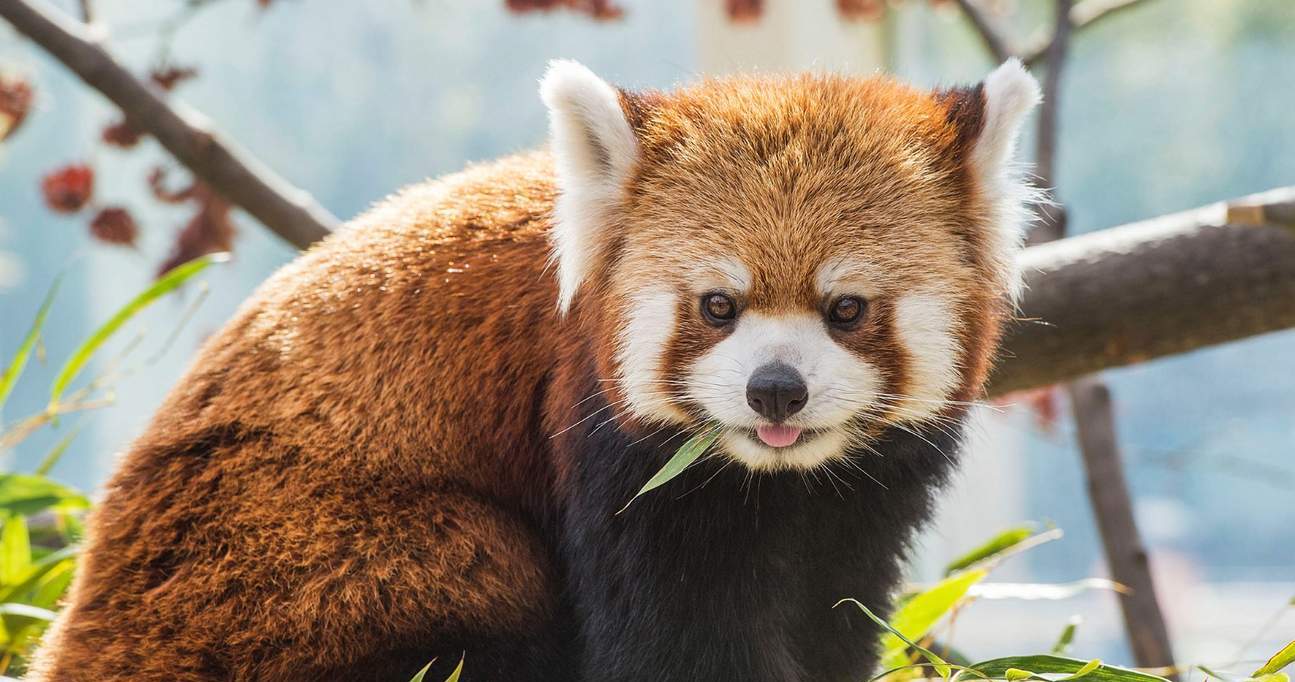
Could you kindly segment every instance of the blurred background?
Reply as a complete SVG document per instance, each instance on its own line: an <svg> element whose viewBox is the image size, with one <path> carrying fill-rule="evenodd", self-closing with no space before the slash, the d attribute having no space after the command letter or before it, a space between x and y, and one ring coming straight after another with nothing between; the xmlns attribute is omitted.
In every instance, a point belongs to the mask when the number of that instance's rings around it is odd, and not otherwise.
<svg viewBox="0 0 1295 682"><path fill-rule="evenodd" d="M198 75L177 88L173 98L202 112L234 140L340 217L348 218L403 185L544 143L545 119L535 86L549 58L575 58L615 84L662 89L711 74L741 71L814 69L861 73L883 70L928 87L977 81L995 64L956 3L910 0L846 17L831 0L768 0L760 12L720 0L623 0L621 16L598 22L582 11L522 12L500 0L429 0L350 3L309 0L95 0L95 17L113 54L141 73L160 63L197 67ZM1178 658L1194 662L1254 658L1295 636L1295 614L1286 608L1295 591L1295 334L1285 331L1107 373L1139 526L1149 548L1160 599ZM1295 3L1290 0L1149 0L1074 35L1061 102L1055 185L1069 212L1069 230L1078 234L1295 182ZM56 275L64 277L42 339L44 361L33 361L0 415L9 422L43 410L57 365L107 316L151 282L196 211L194 203L158 201L147 179L156 166L170 168L167 185L184 186L187 173L148 137L127 150L101 142L101 131L121 118L117 109L0 21L0 68L25 78L38 94L20 132L0 147L0 358L12 354ZM1058 395L1033 396L981 409L959 483L942 502L940 521L924 536L913 562L914 581L935 580L943 563L1005 527L1029 520L1064 528L1065 537L1014 559L993 576L997 581L1062 583L1106 574L1070 418ZM6 470L29 471L70 432L80 429L52 476L86 491L100 488L119 453L142 428L205 336L216 330L263 279L293 257L294 250L244 214L233 212L233 262L204 273L207 290L191 285L145 312L114 348L137 343L110 408L71 416L2 453ZM1060 600L983 599L961 612L953 643L981 658L1049 647L1071 615L1083 615L1076 648L1111 661L1131 661L1114 596L1099 590ZM67 163L86 163L95 170L95 203L127 207L139 230L132 246L107 246L87 230L87 216L52 213L40 191L42 176ZM984 2L1022 43L1051 21L1052 4L1045 0ZM90 373L104 370L115 352L100 353ZM75 15L77 2L61 0L60 8Z"/></svg>

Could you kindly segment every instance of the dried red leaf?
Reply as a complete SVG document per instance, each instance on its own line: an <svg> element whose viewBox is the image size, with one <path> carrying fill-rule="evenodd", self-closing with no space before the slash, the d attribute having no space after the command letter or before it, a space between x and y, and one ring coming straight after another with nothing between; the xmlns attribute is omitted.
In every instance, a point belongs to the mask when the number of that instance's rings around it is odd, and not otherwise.
<svg viewBox="0 0 1295 682"><path fill-rule="evenodd" d="M837 0L838 13L845 19L850 20L876 21L884 17L886 8L885 0Z"/></svg>
<svg viewBox="0 0 1295 682"><path fill-rule="evenodd" d="M30 84L22 78L0 74L0 141L7 139L19 128L30 110L34 95Z"/></svg>
<svg viewBox="0 0 1295 682"><path fill-rule="evenodd" d="M134 246L138 235L138 227L132 215L124 207L105 207L97 213L90 223L90 232L93 237L103 242L116 245Z"/></svg>
<svg viewBox="0 0 1295 682"><path fill-rule="evenodd" d="M103 142L114 147L125 148L135 147L144 134L123 120L108 126L103 129L101 136Z"/></svg>
<svg viewBox="0 0 1295 682"><path fill-rule="evenodd" d="M1031 413L1034 419L1036 428L1045 433L1054 433L1060 418L1059 395L1057 387L1053 386L1025 390L1011 393L994 400L995 404L1006 406L1017 405L1025 408Z"/></svg>
<svg viewBox="0 0 1295 682"><path fill-rule="evenodd" d="M197 76L199 72L195 67L166 66L153 68L149 76L151 81L159 87L166 91L170 91L183 82Z"/></svg>
<svg viewBox="0 0 1295 682"><path fill-rule="evenodd" d="M589 16L597 20L612 20L621 18L625 11L612 0L506 0L506 6L511 12L520 13L564 9Z"/></svg>
<svg viewBox="0 0 1295 682"><path fill-rule="evenodd" d="M726 11L728 16L731 21L739 23L747 23L757 21L761 16L763 12L763 0L726 0Z"/></svg>
<svg viewBox="0 0 1295 682"><path fill-rule="evenodd" d="M157 166L150 173L147 180L154 197L163 203L176 204L187 201L194 197L197 188L195 183L179 190L170 190L165 187L165 182L167 175L167 170L163 167Z"/></svg>
<svg viewBox="0 0 1295 682"><path fill-rule="evenodd" d="M75 213L87 204L93 195L94 170L86 164L70 164L48 174L41 180L41 189L45 202L51 210L61 213Z"/></svg>
<svg viewBox="0 0 1295 682"><path fill-rule="evenodd" d="M191 190L191 196L198 204L198 211L178 234L170 256L162 263L158 270L159 275L179 265L206 254L232 250L235 229L230 217L230 205L204 184L196 184Z"/></svg>

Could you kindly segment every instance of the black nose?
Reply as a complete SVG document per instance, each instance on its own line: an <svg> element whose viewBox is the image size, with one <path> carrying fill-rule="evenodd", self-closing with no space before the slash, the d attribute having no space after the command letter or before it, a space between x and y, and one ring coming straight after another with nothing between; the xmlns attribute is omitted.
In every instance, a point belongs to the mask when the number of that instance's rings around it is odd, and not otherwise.
<svg viewBox="0 0 1295 682"><path fill-rule="evenodd" d="M765 418L776 422L781 421L803 409L807 401L808 394L806 384L797 370L785 363L775 362L760 366L749 379L746 391L747 402L752 409Z"/></svg>

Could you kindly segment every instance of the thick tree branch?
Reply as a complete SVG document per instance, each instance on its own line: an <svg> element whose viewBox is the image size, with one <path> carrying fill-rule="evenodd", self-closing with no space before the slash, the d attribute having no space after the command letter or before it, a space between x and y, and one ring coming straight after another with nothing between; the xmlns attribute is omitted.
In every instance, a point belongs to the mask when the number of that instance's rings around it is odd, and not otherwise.
<svg viewBox="0 0 1295 682"><path fill-rule="evenodd" d="M308 193L292 186L220 135L197 113L177 105L168 104L159 94L136 78L90 37L85 27L51 9L28 0L0 0L0 16L63 63L91 87L100 92L121 109L132 126L151 135L199 178L232 203L242 208L278 235L301 249L327 235L337 224L338 220L316 203Z"/></svg>
<svg viewBox="0 0 1295 682"><path fill-rule="evenodd" d="M1071 30L1088 28L1125 10L1138 6L1148 0L1084 0L1075 4L1069 13ZM1034 40L1020 54L1021 60L1028 66L1032 66L1047 57L1048 49L1057 34L1053 33Z"/></svg>
<svg viewBox="0 0 1295 682"><path fill-rule="evenodd" d="M1295 327L1295 186L1150 220L1096 232L1026 249L1020 262L1028 284L1017 323L1008 330L999 366L991 380L990 395L1000 396L1012 391L1055 384L1106 369L1128 365L1279 330ZM1229 207L1239 223L1228 224Z"/></svg>

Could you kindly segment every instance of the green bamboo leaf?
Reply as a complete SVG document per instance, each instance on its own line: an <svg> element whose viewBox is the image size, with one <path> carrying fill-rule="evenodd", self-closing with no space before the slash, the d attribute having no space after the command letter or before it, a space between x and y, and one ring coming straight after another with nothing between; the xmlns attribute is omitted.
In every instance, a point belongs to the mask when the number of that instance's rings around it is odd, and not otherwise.
<svg viewBox="0 0 1295 682"><path fill-rule="evenodd" d="M45 476L57 463L65 453L73 441L79 434L82 430L84 426L84 421L70 431L48 452L34 471L35 475L40 476Z"/></svg>
<svg viewBox="0 0 1295 682"><path fill-rule="evenodd" d="M837 607L844 603L852 603L864 612L866 616L888 633L888 636L892 636L927 659L937 671L943 679L948 680L950 675L951 666L939 656L919 645L890 623L878 616L860 602L851 598L847 598L836 603L833 608Z"/></svg>
<svg viewBox="0 0 1295 682"><path fill-rule="evenodd" d="M717 440L720 432L718 428L712 427L693 436L681 446L671 458L634 496L617 514L622 513L639 497L676 477L695 461Z"/></svg>
<svg viewBox="0 0 1295 682"><path fill-rule="evenodd" d="M55 609L67 591L75 574L76 558L68 558L56 563L36 581L27 603L40 608Z"/></svg>
<svg viewBox="0 0 1295 682"><path fill-rule="evenodd" d="M984 543L950 562L945 570L945 576L950 575L1002 553L1028 539L1035 533L1031 526L1021 526L1006 530L993 537Z"/></svg>
<svg viewBox="0 0 1295 682"><path fill-rule="evenodd" d="M74 546L68 546L52 552L33 563L25 576L19 581L0 587L0 603L17 602L27 593L39 589L50 576L64 570L74 569L78 548Z"/></svg>
<svg viewBox="0 0 1295 682"><path fill-rule="evenodd" d="M1295 641L1292 641L1275 654L1261 667L1252 674L1252 677L1257 678L1268 675L1279 673L1281 670L1295 662Z"/></svg>
<svg viewBox="0 0 1295 682"><path fill-rule="evenodd" d="M1080 617L1076 616L1071 619L1058 638L1051 651L1052 654L1063 655L1068 651L1073 641L1076 634L1077 628L1081 622Z"/></svg>
<svg viewBox="0 0 1295 682"><path fill-rule="evenodd" d="M0 473L0 510L19 516L28 516L52 507L63 509L81 509L89 507L90 501L77 491L40 476L25 474Z"/></svg>
<svg viewBox="0 0 1295 682"><path fill-rule="evenodd" d="M0 535L0 584L9 585L21 581L26 575L31 565L31 548L25 517L9 514L5 520Z"/></svg>
<svg viewBox="0 0 1295 682"><path fill-rule="evenodd" d="M1216 671L1203 665L1197 665L1196 668L1202 672L1208 677L1212 677L1227 682L1231 682L1237 679L1238 675L1224 674Z"/></svg>
<svg viewBox="0 0 1295 682"><path fill-rule="evenodd" d="M56 408L63 393L96 351L128 321L159 298L177 288L213 264L226 261L229 255L222 253L203 255L171 269L156 280L153 284L137 295L94 332L72 355L65 363L56 377L51 388L50 409Z"/></svg>
<svg viewBox="0 0 1295 682"><path fill-rule="evenodd" d="M31 352L35 346L53 301L60 285L61 275L55 280L46 294L34 320L24 339L4 372L0 377L0 406L3 406L21 374L25 368Z"/></svg>
<svg viewBox="0 0 1295 682"><path fill-rule="evenodd" d="M435 663L436 659L433 658L408 681L411 682L424 682L424 679L431 666Z"/></svg>
<svg viewBox="0 0 1295 682"><path fill-rule="evenodd" d="M1005 679L1009 682L1016 682L1022 680L1027 680L1035 677L1035 674L1029 671L1013 668L1008 668L1005 673Z"/></svg>
<svg viewBox="0 0 1295 682"><path fill-rule="evenodd" d="M457 682L459 681L464 665L465 653L461 658L458 664L450 676L446 678L445 682Z"/></svg>
<svg viewBox="0 0 1295 682"><path fill-rule="evenodd" d="M1102 665L1102 661L1099 659L1092 659L1079 670L1068 676L1060 679L1063 680L1073 680L1088 675Z"/></svg>
<svg viewBox="0 0 1295 682"><path fill-rule="evenodd" d="M908 641L922 639L939 620L956 606L966 595L969 589L988 575L988 569L981 568L961 572L947 578L912 597L892 615L890 623L903 636L888 635L883 638L883 651L882 666L889 667L901 666L907 659Z"/></svg>
<svg viewBox="0 0 1295 682"><path fill-rule="evenodd" d="M1068 674L1073 676L1088 667L1094 662L1051 655L1031 655L993 659L974 664L971 667L990 679L1005 679L1007 669L1014 668L1033 671L1036 675L1052 673ZM1166 682L1165 678L1134 670L1102 664L1099 660L1084 676L1084 682Z"/></svg>

